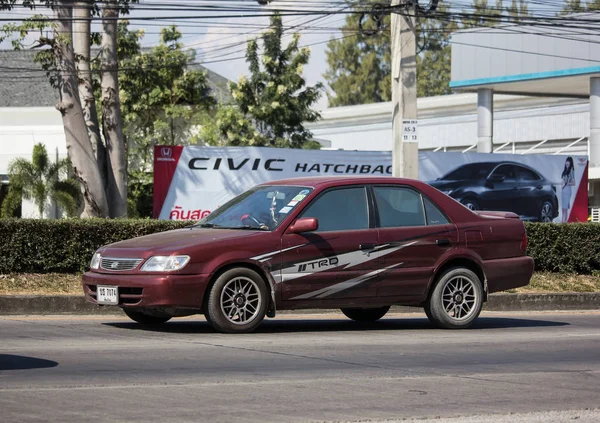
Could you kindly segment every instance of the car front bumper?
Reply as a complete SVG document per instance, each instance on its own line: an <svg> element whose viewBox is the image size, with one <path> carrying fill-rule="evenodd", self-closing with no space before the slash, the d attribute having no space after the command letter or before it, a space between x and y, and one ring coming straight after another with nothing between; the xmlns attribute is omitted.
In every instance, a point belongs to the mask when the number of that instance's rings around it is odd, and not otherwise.
<svg viewBox="0 0 600 423"><path fill-rule="evenodd" d="M107 274L92 272L86 272L81 279L86 300L96 305L96 290L98 285L117 286L119 293L118 307L147 308L184 308L201 309L206 288L208 284L208 275L161 275L153 274L149 275L131 274Z"/></svg>

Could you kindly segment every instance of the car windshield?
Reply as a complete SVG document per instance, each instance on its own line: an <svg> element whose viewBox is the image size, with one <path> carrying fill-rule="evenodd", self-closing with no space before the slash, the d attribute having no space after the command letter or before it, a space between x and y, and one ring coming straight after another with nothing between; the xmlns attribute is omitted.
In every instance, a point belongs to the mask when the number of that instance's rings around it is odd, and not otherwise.
<svg viewBox="0 0 600 423"><path fill-rule="evenodd" d="M497 164L491 163L474 163L470 164L464 165L450 172L441 178L443 180L474 180L484 178L486 178L493 169Z"/></svg>
<svg viewBox="0 0 600 423"><path fill-rule="evenodd" d="M194 226L199 227L215 227L231 229L272 230L279 226L288 214L297 207L312 190L312 188L293 186L259 186L249 190L238 196L219 208Z"/></svg>

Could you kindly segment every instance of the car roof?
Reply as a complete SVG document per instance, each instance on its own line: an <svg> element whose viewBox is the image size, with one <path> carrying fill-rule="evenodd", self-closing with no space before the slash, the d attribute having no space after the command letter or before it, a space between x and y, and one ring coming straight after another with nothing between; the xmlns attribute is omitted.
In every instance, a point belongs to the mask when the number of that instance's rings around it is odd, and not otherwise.
<svg viewBox="0 0 600 423"><path fill-rule="evenodd" d="M417 180L384 176L316 176L312 177L301 177L277 180L266 182L260 185L287 185L291 186L296 185L316 188L323 186L332 186L358 184L402 184L409 185L422 184L422 182Z"/></svg>

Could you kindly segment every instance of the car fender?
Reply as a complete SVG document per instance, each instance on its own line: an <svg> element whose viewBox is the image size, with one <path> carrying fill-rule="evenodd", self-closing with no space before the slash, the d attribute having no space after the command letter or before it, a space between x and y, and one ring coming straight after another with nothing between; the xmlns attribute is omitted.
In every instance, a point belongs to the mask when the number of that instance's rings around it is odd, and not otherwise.
<svg viewBox="0 0 600 423"><path fill-rule="evenodd" d="M268 266L263 262L249 258L253 253L246 251L236 251L217 256L206 265L211 269L208 280L213 281L216 275L227 268L238 266L244 266L258 268L261 270L262 276L265 276L270 292L273 310L276 310L276 283L272 273Z"/></svg>
<svg viewBox="0 0 600 423"><path fill-rule="evenodd" d="M488 293L487 284L487 277L486 277L482 259L476 252L461 246L457 246L440 257L440 259L434 268L432 276L429 281L426 292L430 292L434 282L442 269L454 260L467 260L474 263L480 270L483 277L483 284L484 292Z"/></svg>

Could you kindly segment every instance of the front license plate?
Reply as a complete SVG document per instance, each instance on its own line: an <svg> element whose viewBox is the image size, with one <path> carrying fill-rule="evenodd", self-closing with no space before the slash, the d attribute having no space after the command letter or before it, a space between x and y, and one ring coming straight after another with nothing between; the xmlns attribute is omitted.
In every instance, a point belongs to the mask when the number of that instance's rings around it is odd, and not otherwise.
<svg viewBox="0 0 600 423"><path fill-rule="evenodd" d="M118 305L118 287L114 286L105 286L97 285L97 303L101 304Z"/></svg>

